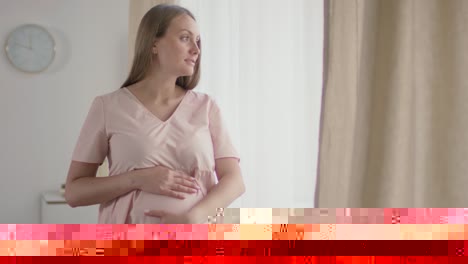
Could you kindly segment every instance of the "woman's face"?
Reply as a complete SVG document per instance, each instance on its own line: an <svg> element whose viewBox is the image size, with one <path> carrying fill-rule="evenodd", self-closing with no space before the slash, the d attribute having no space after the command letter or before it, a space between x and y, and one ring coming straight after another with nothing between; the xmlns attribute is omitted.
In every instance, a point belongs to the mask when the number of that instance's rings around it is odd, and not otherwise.
<svg viewBox="0 0 468 264"><path fill-rule="evenodd" d="M195 21L189 16L184 14L176 17L172 20L164 36L156 41L153 47L153 52L156 52L155 60L159 67L163 72L171 75L182 76L191 76L194 72L194 68L200 52L198 45L200 38L198 28Z"/></svg>

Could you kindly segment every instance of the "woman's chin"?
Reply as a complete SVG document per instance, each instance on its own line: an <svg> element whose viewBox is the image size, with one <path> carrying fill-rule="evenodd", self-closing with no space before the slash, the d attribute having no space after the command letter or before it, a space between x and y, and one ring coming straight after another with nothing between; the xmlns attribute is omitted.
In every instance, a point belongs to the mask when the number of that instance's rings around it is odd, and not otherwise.
<svg viewBox="0 0 468 264"><path fill-rule="evenodd" d="M179 76L186 77L192 76L194 73L194 72L193 68L189 68L191 69L184 69L184 70L180 72Z"/></svg>

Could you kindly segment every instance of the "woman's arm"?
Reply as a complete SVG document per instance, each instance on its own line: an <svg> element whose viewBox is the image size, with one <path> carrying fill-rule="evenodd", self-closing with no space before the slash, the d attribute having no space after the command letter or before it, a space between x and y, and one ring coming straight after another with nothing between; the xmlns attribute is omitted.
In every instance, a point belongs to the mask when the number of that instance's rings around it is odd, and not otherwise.
<svg viewBox="0 0 468 264"><path fill-rule="evenodd" d="M138 171L132 171L110 177L95 177L99 166L99 164L93 163L88 163L73 161L72 160L68 173L65 189L65 198L67 202L71 207L84 206L103 203L116 198L135 189L139 188L136 175Z"/></svg>
<svg viewBox="0 0 468 264"><path fill-rule="evenodd" d="M189 214L192 221L196 223L203 223L211 216L215 215L217 209L226 207L245 192L245 188L238 160L234 158L223 158L221 159L216 159L215 164L215 168L219 183L211 189L206 196L189 211Z"/></svg>
<svg viewBox="0 0 468 264"><path fill-rule="evenodd" d="M192 194L197 192L197 185L194 178L181 171L174 171L162 166L156 166L148 168L135 170L118 175L107 177L95 177L99 164L72 161L69 171L66 184L65 197L67 202L71 207L92 205L107 202L127 193L134 190L140 190L151 193L163 195L180 199L185 199L185 194Z"/></svg>

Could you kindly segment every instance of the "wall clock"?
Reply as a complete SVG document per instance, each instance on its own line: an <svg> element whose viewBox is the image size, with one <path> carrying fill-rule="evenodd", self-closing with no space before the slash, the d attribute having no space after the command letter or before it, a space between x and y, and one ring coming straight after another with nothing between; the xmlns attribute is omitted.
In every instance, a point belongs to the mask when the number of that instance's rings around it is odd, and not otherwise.
<svg viewBox="0 0 468 264"><path fill-rule="evenodd" d="M55 41L53 37L44 27L33 24L26 24L18 27L9 34L6 41L5 49L8 59L14 67L24 72L33 73L38 73L47 69L54 59L55 55Z"/></svg>

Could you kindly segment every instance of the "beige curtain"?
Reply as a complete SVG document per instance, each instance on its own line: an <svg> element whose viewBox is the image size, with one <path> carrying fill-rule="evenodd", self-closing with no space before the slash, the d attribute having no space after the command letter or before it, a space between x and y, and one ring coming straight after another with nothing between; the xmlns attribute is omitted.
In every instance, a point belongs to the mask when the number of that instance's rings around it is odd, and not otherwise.
<svg viewBox="0 0 468 264"><path fill-rule="evenodd" d="M324 90L316 203L317 207L465 207L468 203L468 82L464 77L468 74L468 0L328 0L326 4L326 21L327 27Z"/></svg>
<svg viewBox="0 0 468 264"><path fill-rule="evenodd" d="M129 69L130 69L133 58L135 42L136 37L137 33L138 27L142 18L146 12L154 6L161 4L178 4L179 0L129 0L129 34L128 45L129 51L128 49L129 55Z"/></svg>

